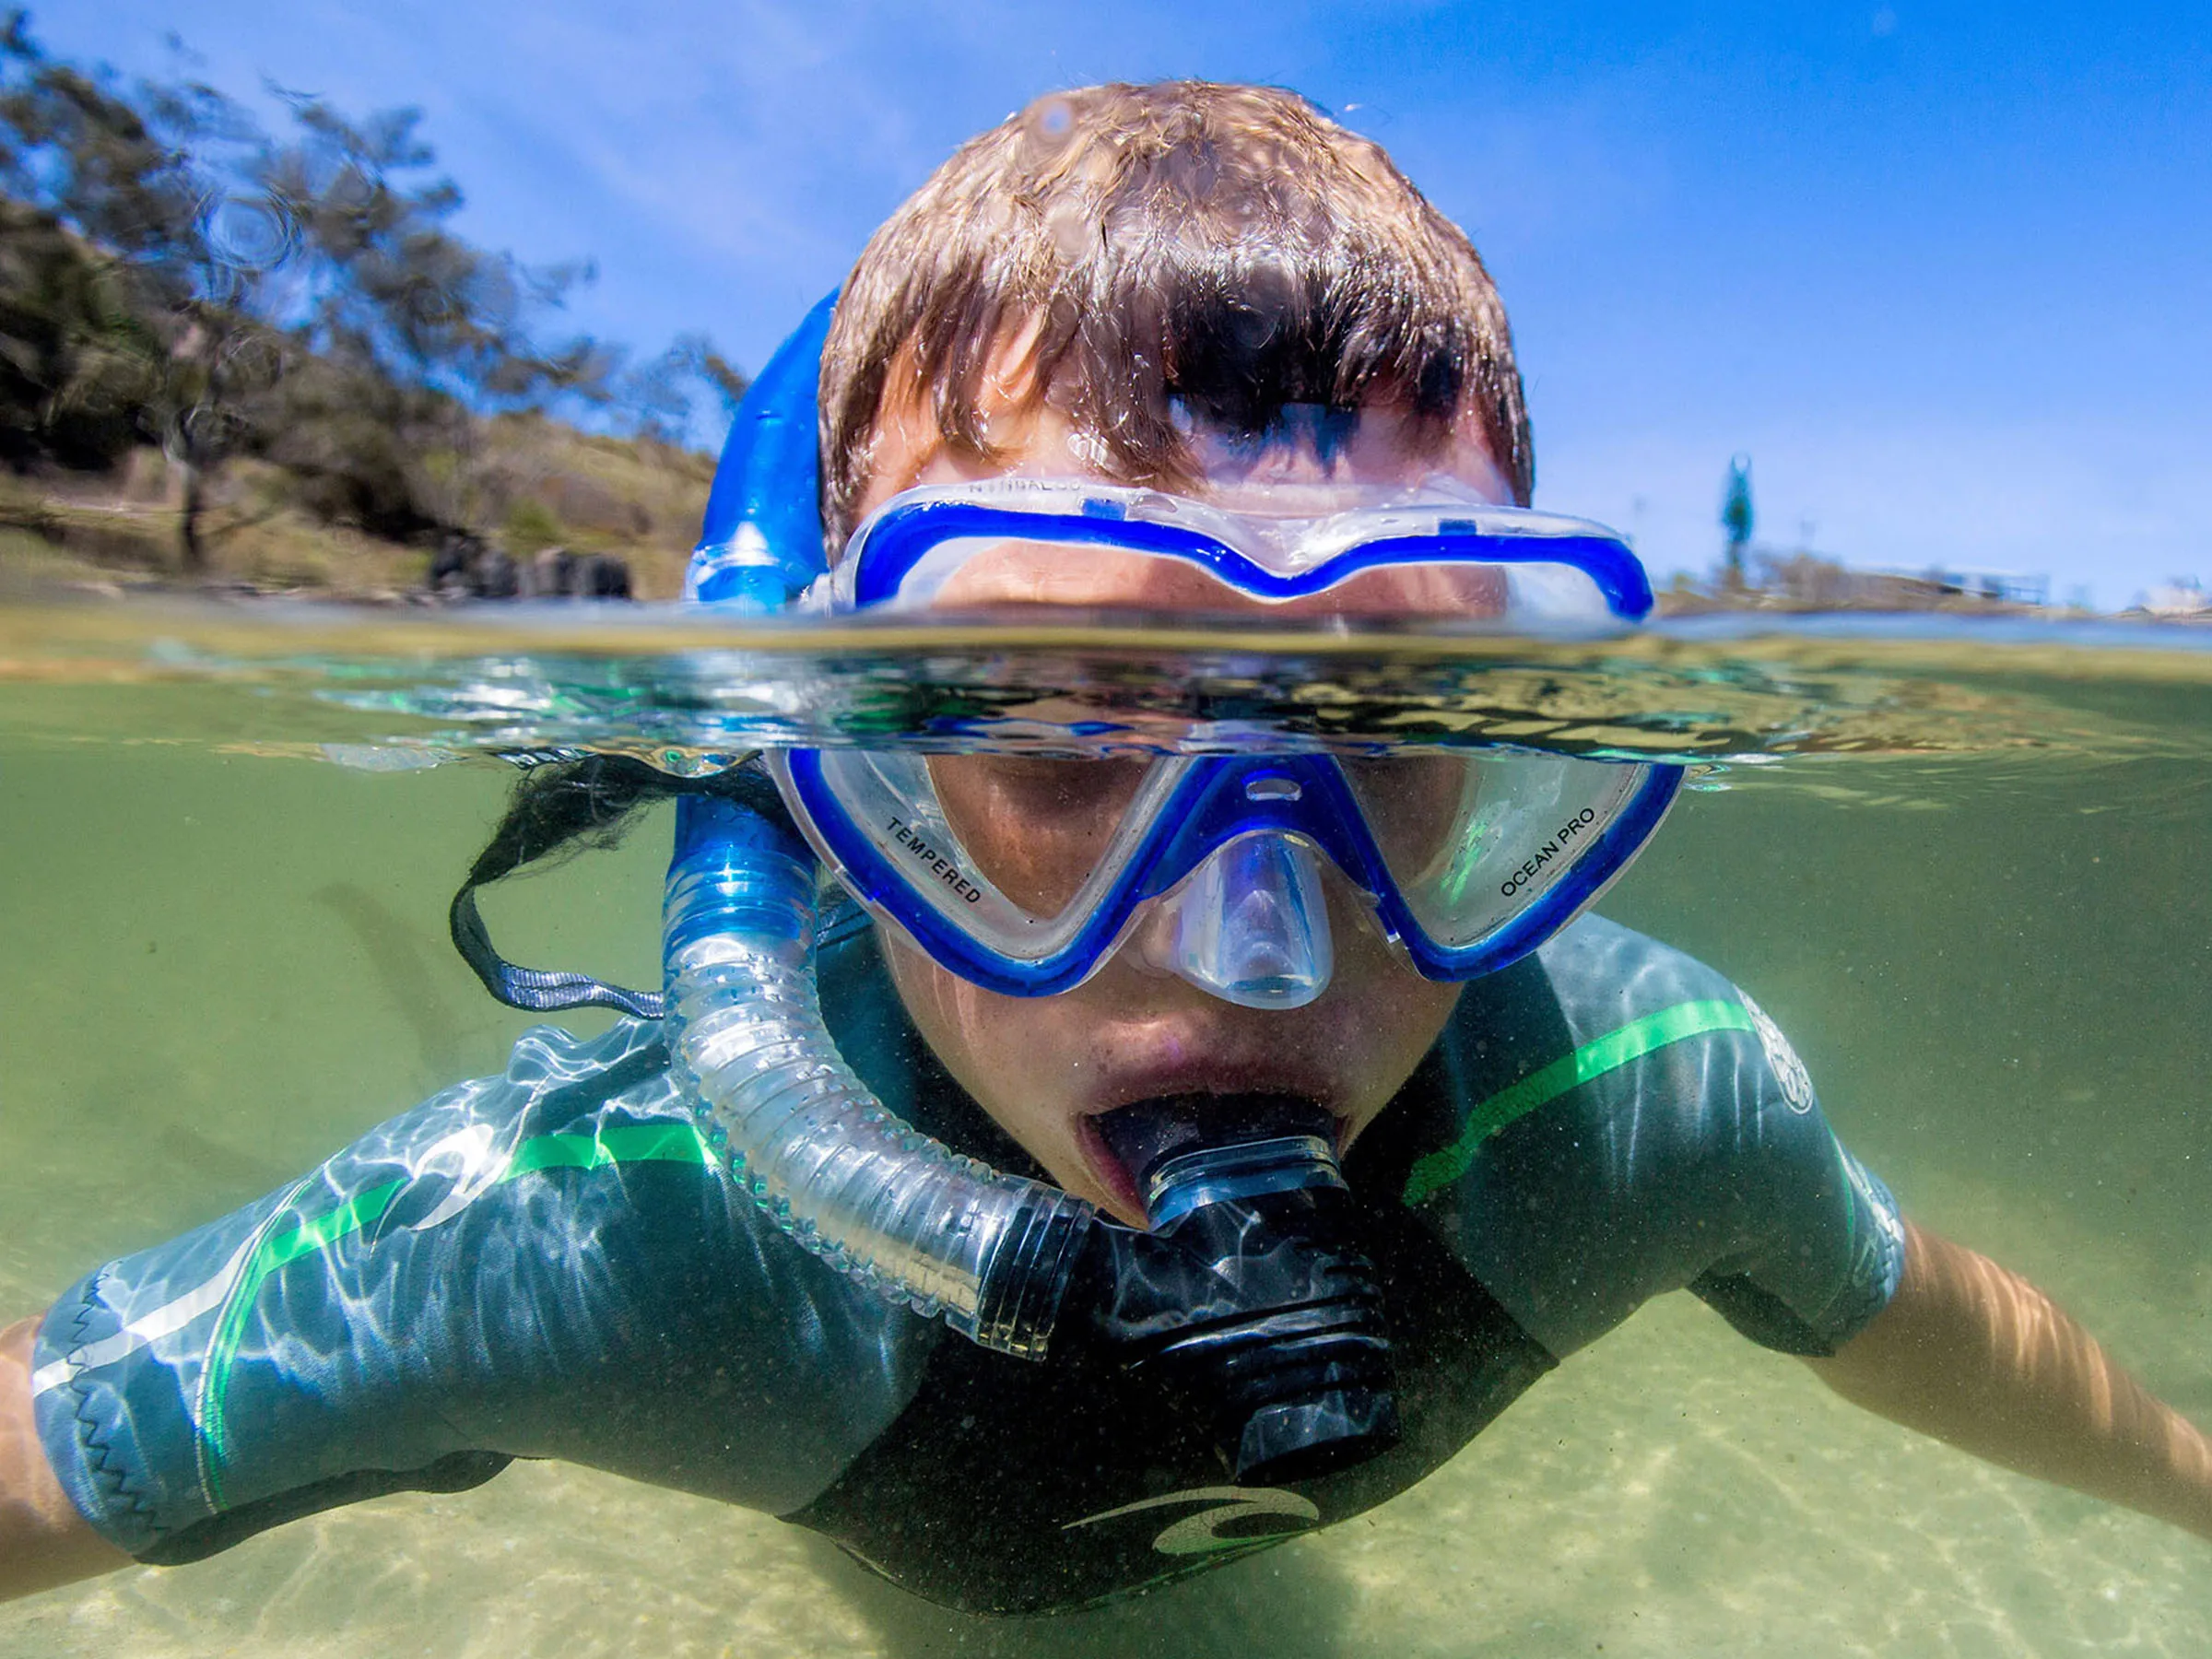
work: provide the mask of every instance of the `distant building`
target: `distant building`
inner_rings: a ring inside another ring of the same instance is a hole
[[[2141,607],[2152,617],[2168,618],[2199,618],[2212,616],[2212,597],[2194,577],[2177,580],[2151,590],[2144,598]]]

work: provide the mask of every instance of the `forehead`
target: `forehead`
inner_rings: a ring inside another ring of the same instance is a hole
[[[1300,510],[1295,498],[1300,489],[1350,485],[1409,487],[1441,473],[1474,488],[1483,499],[1504,504],[1512,500],[1511,488],[1473,418],[1454,423],[1441,448],[1406,412],[1386,406],[1324,411],[1310,406],[1289,406],[1275,427],[1261,434],[1228,432],[1194,423],[1185,428],[1191,460],[1201,477],[1191,493],[1218,505],[1279,512]],[[1008,397],[985,414],[990,455],[967,454],[948,443],[925,407],[888,411],[877,429],[856,517],[864,518],[892,495],[920,485],[953,483],[1010,475],[1122,482],[1102,466],[1101,448],[1049,400]]]
[[[949,441],[931,386],[916,377],[915,347],[911,342],[896,351],[865,445],[865,467],[841,527],[847,534],[887,499],[907,488],[1016,473],[1127,483],[1155,482],[1107,470],[1108,444],[1078,427],[1058,383],[1047,387],[1039,360],[1041,319],[1011,323],[994,338],[975,389],[975,414],[984,454]],[[1236,481],[1261,488],[1281,487],[1321,469],[1342,481],[1404,485],[1442,472],[1501,505],[1516,499],[1472,399],[1439,438],[1434,425],[1384,401],[1348,410],[1294,405],[1280,408],[1269,432],[1254,436],[1210,429],[1198,420],[1178,420],[1206,493],[1214,497]]]

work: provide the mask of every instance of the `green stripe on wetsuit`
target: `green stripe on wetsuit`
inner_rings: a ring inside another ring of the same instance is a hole
[[[1714,999],[1676,1005],[1644,1017],[1579,1047],[1570,1054],[1533,1073],[1473,1108],[1456,1141],[1416,1161],[1402,1195],[1406,1205],[1417,1205],[1457,1182],[1466,1172],[1484,1140],[1571,1090],[1672,1043],[1697,1035],[1727,1030],[1754,1031],[1750,1017],[1736,1000]]]
[[[229,1454],[225,1399],[229,1374],[260,1288],[269,1276],[300,1256],[333,1246],[378,1221],[396,1195],[416,1178],[409,1175],[369,1188],[325,1214],[263,1235],[225,1303],[212,1336],[202,1379],[199,1430],[204,1451],[204,1473],[210,1500],[218,1511],[226,1507],[221,1475]],[[696,1129],[686,1123],[608,1126],[596,1134],[549,1134],[521,1142],[489,1188],[530,1173],[559,1169],[588,1170],[659,1160],[706,1165],[713,1157]]]

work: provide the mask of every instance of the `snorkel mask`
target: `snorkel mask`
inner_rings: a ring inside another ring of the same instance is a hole
[[[793,818],[848,892],[953,973],[1005,995],[1053,995],[1080,984],[1120,950],[1246,1007],[1296,1009],[1323,994],[1334,967],[1324,866],[1332,867],[1383,936],[1426,978],[1457,982],[1497,970],[1535,947],[1591,902],[1650,837],[1679,787],[1681,769],[1498,749],[1367,759],[1280,752],[1156,755],[1141,761],[926,756],[909,750],[782,748],[766,758]],[[1085,595],[1172,594],[1182,611],[1379,615],[1524,633],[1591,632],[1641,621],[1653,602],[1645,574],[1623,542],[1603,525],[1493,503],[1449,477],[1405,489],[1302,488],[1290,512],[1245,510],[1090,480],[1012,477],[902,491],[872,512],[829,569],[818,514],[815,395],[828,300],[763,371],[726,450],[686,591],[699,604],[753,607],[776,603],[822,616],[941,615],[983,595],[1054,597],[1054,571],[1080,563]],[[1237,750],[1242,735],[1218,726],[1190,733],[1198,745]]]

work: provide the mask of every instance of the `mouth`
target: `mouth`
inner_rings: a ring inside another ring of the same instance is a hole
[[[1145,1215],[1144,1181],[1149,1170],[1184,1152],[1301,1134],[1325,1135],[1334,1148],[1341,1148],[1345,1126],[1340,1117],[1309,1096],[1279,1092],[1168,1094],[1131,1102],[1080,1119],[1077,1138],[1100,1183],[1133,1213]]]

